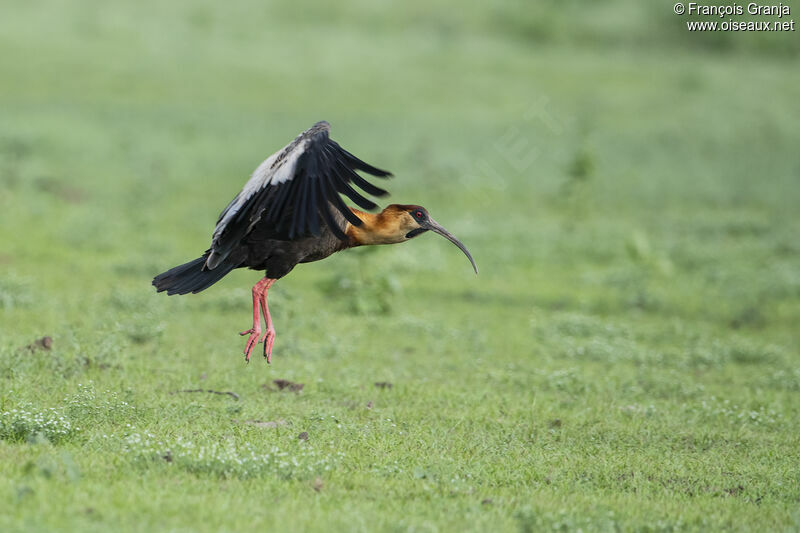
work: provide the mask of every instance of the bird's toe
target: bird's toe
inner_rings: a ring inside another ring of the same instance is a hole
[[[256,328],[251,329],[240,334],[243,335],[248,334],[250,335],[247,341],[244,351],[245,358],[247,362],[249,362],[251,354],[255,346],[259,341],[261,333],[260,329]]]
[[[264,356],[268,364],[271,363],[271,355],[273,347],[276,334],[274,329],[269,329],[264,335],[262,339],[264,343]]]

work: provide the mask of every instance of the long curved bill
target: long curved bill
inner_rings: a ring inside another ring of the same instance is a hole
[[[435,221],[429,218],[426,223],[420,224],[424,228],[430,230],[444,237],[453,243],[466,255],[472,265],[475,272],[477,275],[478,270],[474,260],[470,253],[463,243],[460,242],[456,237]]]

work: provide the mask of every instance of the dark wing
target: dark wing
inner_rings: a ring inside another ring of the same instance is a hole
[[[288,145],[261,163],[242,190],[220,215],[212,239],[211,252],[205,264],[206,269],[214,269],[261,219],[274,225],[275,232],[285,234],[290,240],[296,236],[311,234],[320,236],[323,223],[340,239],[346,239],[343,229],[330,210],[335,209],[351,224],[358,226],[363,222],[342,202],[342,193],[363,209],[373,209],[377,205],[352,188],[351,183],[368,193],[377,196],[387,195],[387,191],[374,186],[357,174],[356,169],[380,177],[389,177],[390,173],[367,164],[345,150],[329,137],[330,125],[323,120],[301,134]]]

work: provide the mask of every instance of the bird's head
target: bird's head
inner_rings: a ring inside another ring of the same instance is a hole
[[[363,244],[390,244],[404,242],[416,237],[428,231],[432,231],[446,238],[456,245],[468,258],[477,274],[477,267],[468,249],[453,235],[437,222],[431,218],[427,210],[423,207],[416,205],[409,205],[393,204],[386,207],[376,218],[373,227],[369,228],[371,235],[364,240]]]

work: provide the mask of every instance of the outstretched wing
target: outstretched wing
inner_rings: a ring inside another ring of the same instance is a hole
[[[261,219],[274,224],[275,232],[284,233],[290,238],[306,234],[320,235],[322,224],[327,225],[338,238],[346,240],[343,229],[336,221],[331,209],[339,211],[350,224],[359,226],[362,222],[345,204],[339,194],[345,195],[363,209],[373,209],[377,205],[352,188],[351,183],[371,195],[382,196],[389,193],[367,182],[356,170],[380,177],[392,176],[389,172],[374,167],[360,160],[329,138],[330,125],[322,120],[302,133],[289,144],[260,164],[242,190],[220,214],[212,239],[211,252],[205,264],[206,269],[214,269]]]

